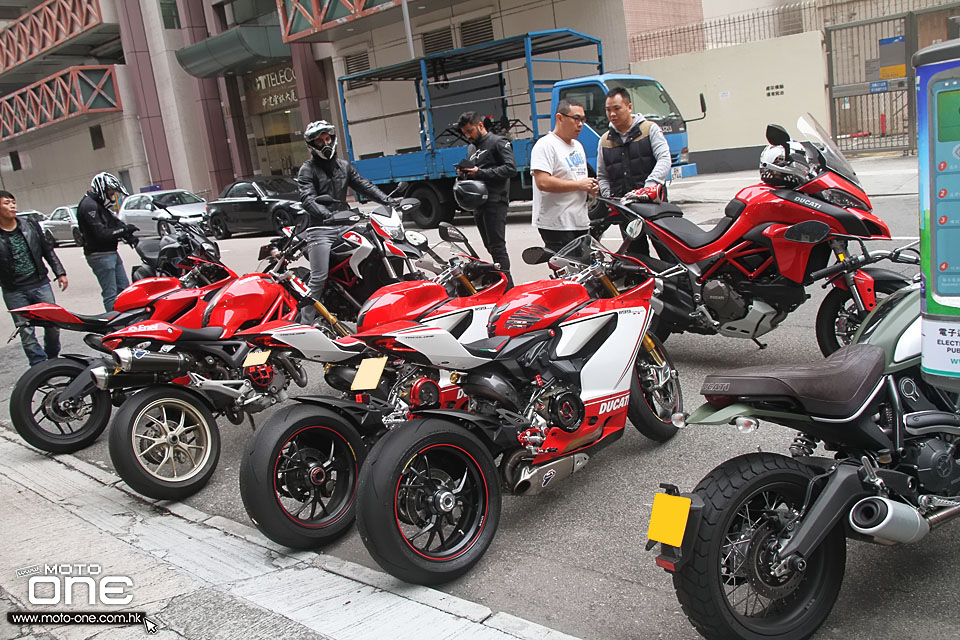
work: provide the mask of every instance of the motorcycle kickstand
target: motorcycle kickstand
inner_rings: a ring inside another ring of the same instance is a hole
[[[766,349],[768,345],[759,341],[757,338],[752,338],[752,341],[756,343],[758,346],[760,350]]]

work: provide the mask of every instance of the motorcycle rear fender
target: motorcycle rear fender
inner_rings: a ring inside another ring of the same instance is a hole
[[[682,493],[677,495],[691,499],[691,504],[681,547],[675,547],[661,543],[660,552],[656,558],[656,564],[669,573],[676,573],[686,564],[693,555],[693,546],[699,534],[699,529],[702,518],[703,502],[701,497],[695,493]]]
[[[367,403],[352,402],[345,399],[328,396],[299,396],[293,399],[302,403],[320,407],[332,411],[346,420],[362,434],[367,435],[376,433],[383,430],[382,413]]]
[[[706,425],[727,425],[732,423],[739,417],[753,417],[758,419],[763,418],[781,424],[777,420],[789,420],[784,424],[793,424],[797,422],[809,422],[811,418],[802,414],[759,409],[746,403],[734,403],[722,408],[718,408],[708,403],[704,403],[686,418],[685,422],[689,425],[693,424]]]
[[[446,409],[418,410],[413,417],[427,418],[432,417],[440,418],[455,423],[471,432],[482,440],[488,448],[492,457],[495,457],[504,451],[519,446],[516,429],[504,425],[492,418],[467,411]]]

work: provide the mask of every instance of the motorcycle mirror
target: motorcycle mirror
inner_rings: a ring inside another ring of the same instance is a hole
[[[441,239],[448,242],[467,242],[466,236],[456,227],[449,223],[441,222],[439,228],[439,234]]]
[[[531,265],[547,263],[554,254],[555,253],[543,247],[530,247],[523,250],[521,257],[525,263]]]
[[[766,138],[769,144],[783,146],[790,142],[790,135],[784,127],[774,124],[768,124],[766,131]]]
[[[408,243],[419,249],[425,248],[428,244],[428,238],[423,234],[416,231],[409,230],[405,232],[405,238]]]
[[[401,193],[405,192],[408,187],[409,187],[409,183],[405,181],[402,181],[397,184],[395,188],[390,195]]]
[[[632,239],[639,237],[642,233],[643,229],[643,219],[637,219],[630,222],[625,229],[626,235]]]
[[[816,244],[821,242],[829,236],[831,232],[829,225],[821,221],[810,220],[795,224],[788,228],[784,234],[784,238],[789,241],[807,244]]]
[[[331,196],[327,194],[323,194],[314,197],[314,201],[316,204],[325,205],[337,203],[338,201]]]

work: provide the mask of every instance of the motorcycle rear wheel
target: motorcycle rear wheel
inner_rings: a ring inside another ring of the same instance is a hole
[[[858,313],[850,290],[834,287],[825,297],[818,311],[815,324],[817,341],[822,354],[828,356],[851,342],[854,335],[869,312]],[[878,302],[888,295],[902,288],[905,284],[894,281],[881,280],[876,282],[876,297]]]
[[[751,453],[726,461],[701,480],[694,491],[704,500],[702,519],[689,561],[673,577],[678,598],[684,612],[698,631],[707,639],[738,638],[749,640],[800,640],[810,637],[829,615],[841,586],[845,567],[846,547],[843,526],[835,526],[807,559],[806,570],[774,578],[770,570],[775,560],[769,552],[769,545],[776,543],[783,521],[776,516],[801,508],[813,470],[788,457],[769,453]]]
[[[272,415],[248,442],[240,467],[239,480],[241,498],[249,516],[260,531],[274,542],[294,549],[310,549],[333,541],[348,531],[355,521],[357,480],[366,448],[357,430],[341,416],[321,407],[305,404],[296,404],[285,408]]]
[[[81,398],[75,407],[67,409],[56,406],[55,402],[60,392],[79,375],[84,375],[87,367],[78,361],[65,358],[53,358],[37,364],[26,371],[17,382],[10,397],[10,414],[14,427],[24,440],[36,448],[53,453],[70,453],[80,450],[93,443],[107,426],[111,412],[110,392],[93,389],[91,393]]]
[[[665,442],[674,436],[678,430],[671,421],[673,415],[683,410],[682,392],[674,365],[659,339],[654,335],[648,332],[647,336],[652,340],[654,347],[650,352],[641,344],[635,365],[631,383],[628,417],[637,430],[643,435],[658,442]]]
[[[384,436],[372,449],[361,471],[358,492],[357,525],[364,545],[383,569],[401,580],[422,585],[435,585],[452,580],[464,574],[480,560],[495,536],[501,513],[501,495],[498,475],[491,455],[478,438],[459,425],[440,419],[425,418],[414,420]]]
[[[194,394],[172,386],[157,386],[141,390],[126,401],[114,417],[109,437],[109,451],[112,462],[118,474],[129,486],[142,495],[157,499],[180,500],[194,494],[206,485],[216,468],[220,453],[220,434],[215,420],[209,409]]]

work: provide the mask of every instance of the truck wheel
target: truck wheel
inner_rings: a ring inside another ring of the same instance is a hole
[[[412,222],[421,228],[436,228],[443,219],[444,221],[443,209],[437,192],[432,188],[428,186],[422,186],[415,189],[412,193],[410,197],[420,200],[420,206],[412,215]]]

